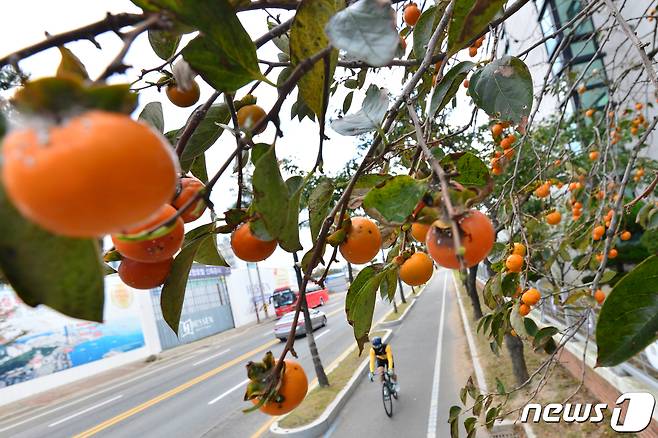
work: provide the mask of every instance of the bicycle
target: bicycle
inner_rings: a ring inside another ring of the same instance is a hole
[[[387,368],[381,373],[375,373],[383,375],[382,388],[382,396],[384,408],[386,413],[388,417],[393,417],[393,399],[398,399],[398,395],[395,387],[395,383],[391,380],[391,376]],[[373,378],[370,379],[373,381]]]

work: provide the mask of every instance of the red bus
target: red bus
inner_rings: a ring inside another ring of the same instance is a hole
[[[300,292],[291,290],[290,287],[282,287],[275,290],[272,295],[272,300],[275,311],[277,317],[280,317],[289,312],[293,311],[298,301],[299,293]],[[307,285],[306,300],[309,308],[315,308],[324,305],[329,299],[328,290],[317,285]]]

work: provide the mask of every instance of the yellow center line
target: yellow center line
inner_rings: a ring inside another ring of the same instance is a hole
[[[177,394],[225,370],[274,345],[279,343],[279,340],[273,340],[258,347],[222,365],[192,379],[164,393],[141,404],[101,423],[75,436],[74,438],[84,438],[89,437],[118,423],[130,417],[143,411],[148,408]]]

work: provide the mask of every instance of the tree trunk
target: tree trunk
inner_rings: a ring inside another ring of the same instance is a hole
[[[471,302],[473,309],[475,319],[478,320],[483,316],[478,294],[476,280],[477,282],[477,276],[478,264],[468,269],[468,275],[466,279],[465,286]]]
[[[402,303],[406,303],[406,299],[405,297],[402,283],[398,275],[398,285],[400,290],[400,294]]]
[[[527,381],[529,377],[527,366],[524,355],[524,349],[523,342],[517,337],[510,334],[505,334],[505,341],[510,357],[512,361],[513,373],[515,377],[517,385],[520,385]]]
[[[318,383],[321,387],[325,387],[329,386],[328,378],[322,364],[315,340],[311,319],[305,295],[303,297],[300,292],[299,299],[303,300],[301,307],[304,317],[306,337],[311,354]],[[299,290],[301,291],[303,282],[301,269],[299,265],[299,260],[296,252],[293,253],[294,264]]]

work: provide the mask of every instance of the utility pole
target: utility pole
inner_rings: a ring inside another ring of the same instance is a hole
[[[255,265],[257,274],[260,292],[261,298],[263,303],[263,307],[266,319],[269,317],[268,312],[268,307],[266,301],[265,303],[265,298],[263,290],[263,285],[262,281],[258,264],[256,263]]]
[[[329,382],[321,361],[314,336],[310,314],[305,295],[302,295],[302,290],[303,280],[297,252],[293,252],[294,268],[296,275],[299,293],[299,299],[302,300],[301,307],[304,317],[306,335],[314,366],[319,385],[323,387],[329,386]]]

